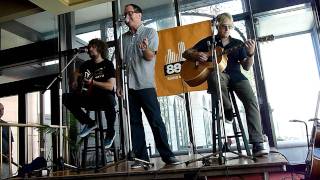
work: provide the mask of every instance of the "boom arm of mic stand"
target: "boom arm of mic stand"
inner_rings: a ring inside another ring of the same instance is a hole
[[[308,150],[310,147],[310,142],[308,132],[308,127],[306,122],[301,120],[289,120],[289,122],[296,122],[303,123],[305,126],[307,141]]]
[[[62,74],[67,68],[71,63],[73,63],[78,56],[79,53],[75,54],[72,58],[66,65],[58,74],[52,81],[45,89],[46,90],[44,90],[40,93],[43,94],[49,89],[50,89],[51,86],[58,80],[62,81],[60,80],[62,80]]]
[[[59,145],[59,156],[60,156],[58,161],[59,162],[60,169],[63,169],[64,165],[71,167],[75,169],[77,169],[77,167],[66,164],[64,162],[62,150],[63,150],[63,146],[62,123],[62,74],[67,68],[78,56],[79,52],[72,57],[72,58],[59,73],[53,80],[46,88],[42,93],[42,94],[47,90],[58,80],[59,80],[59,117],[59,140],[60,138]]]

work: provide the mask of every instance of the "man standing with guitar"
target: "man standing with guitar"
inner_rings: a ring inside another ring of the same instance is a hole
[[[107,122],[107,131],[104,143],[105,147],[108,148],[112,145],[115,135],[114,125],[116,117],[115,105],[116,105],[114,89],[115,79],[115,70],[112,62],[106,59],[107,51],[107,46],[105,42],[97,39],[92,39],[88,45],[88,53],[91,59],[87,61],[85,61],[75,73],[71,80],[70,85],[72,92],[63,94],[63,103],[79,121],[81,124],[85,124],[85,126],[80,133],[79,137],[86,137],[91,131],[97,127],[96,122],[91,119],[81,108],[98,109],[104,109]]]
[[[240,66],[242,66],[244,70],[248,71],[253,64],[253,57],[255,49],[255,41],[249,40],[244,43],[241,41],[230,36],[231,31],[233,28],[233,17],[228,13],[222,13],[216,17],[216,27],[218,31],[217,35],[214,37],[210,36],[201,40],[193,47],[187,50],[183,53],[183,57],[189,60],[198,61],[199,63],[213,60],[210,52],[212,49],[213,38],[215,38],[216,46],[222,48],[226,51],[240,45],[244,45],[244,47],[235,49],[227,54],[227,63],[225,69],[220,69],[220,78],[222,95],[226,122],[231,123],[233,118],[232,106],[228,94],[228,88],[232,89],[243,103],[245,110],[250,142],[253,146],[253,156],[261,156],[269,153],[263,147],[263,138],[261,125],[261,121],[258,108],[257,101],[247,78],[241,73]],[[207,79],[208,85],[208,93],[217,96],[217,83],[216,72],[211,72]]]

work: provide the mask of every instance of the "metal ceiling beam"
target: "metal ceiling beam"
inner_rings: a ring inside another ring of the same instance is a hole
[[[0,28],[10,32],[21,37],[31,41],[34,42],[40,41],[43,40],[43,35],[39,32],[25,25],[14,20],[13,20],[11,21],[10,21],[3,23],[0,24]]]
[[[0,23],[12,20],[30,15],[43,11],[42,9],[30,2],[25,0],[1,0],[0,3]]]

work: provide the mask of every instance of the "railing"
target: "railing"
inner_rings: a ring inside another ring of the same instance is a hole
[[[13,176],[12,175],[12,170],[11,165],[13,164],[18,167],[22,167],[20,165],[12,161],[12,140],[11,133],[12,135],[11,127],[24,128],[49,128],[54,129],[59,132],[60,126],[58,125],[47,125],[31,124],[27,124],[7,123],[0,123],[0,140],[1,144],[0,149],[0,178],[2,177],[3,169],[3,158],[5,158],[8,160],[9,170],[9,177]],[[2,137],[3,127],[9,127],[8,136],[9,155],[7,156],[3,154],[3,149],[2,142],[3,144]],[[64,136],[63,141],[64,147],[64,157],[67,161],[69,160],[69,156],[68,149],[69,149],[68,144],[66,140],[66,137],[68,137],[68,131],[67,126],[61,126]],[[56,147],[57,151],[56,151],[58,154],[59,150],[59,141],[57,141]],[[19,147],[19,134],[16,142]],[[56,133],[57,138],[58,140],[59,134],[60,133]],[[29,142],[27,140],[25,148],[26,147],[28,147],[27,143]],[[27,134],[24,136],[27,137]],[[29,132],[25,131],[25,133]],[[57,153],[57,157],[59,157],[58,155]]]

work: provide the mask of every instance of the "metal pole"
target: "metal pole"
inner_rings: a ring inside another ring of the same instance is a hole
[[[191,101],[190,97],[190,93],[188,92],[183,95],[185,95],[186,111],[187,115],[188,129],[189,135],[189,139],[192,145],[193,152],[196,153],[197,151],[194,134],[194,130],[193,121],[192,112],[190,106]],[[177,25],[177,26],[181,26],[180,16],[179,9],[179,2],[178,0],[174,0],[175,10]]]

